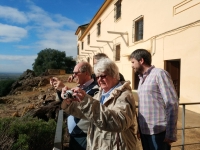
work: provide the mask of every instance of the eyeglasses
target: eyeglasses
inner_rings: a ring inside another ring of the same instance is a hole
[[[101,76],[96,76],[96,78],[97,80],[101,78],[101,79],[105,79],[107,75],[99,75]]]
[[[73,72],[73,74],[77,75],[78,73],[82,73],[78,71],[79,72]]]

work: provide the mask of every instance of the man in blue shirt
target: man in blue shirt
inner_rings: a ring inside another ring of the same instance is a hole
[[[69,117],[68,115],[67,122],[68,130],[70,135],[69,150],[85,150],[86,148],[87,140],[86,140],[89,123],[87,120],[77,118],[71,115]],[[86,62],[79,62],[74,68],[73,73],[73,77],[76,81],[78,85],[78,87],[82,88],[88,95],[94,96],[94,95],[99,89],[97,88],[99,88],[96,82],[91,78],[92,72],[92,68],[90,64]],[[62,101],[61,94],[61,90],[65,85],[57,78],[53,77],[50,81],[50,84],[54,86],[54,87],[57,91],[58,96],[61,101]],[[68,82],[72,82],[72,78],[71,77],[68,81]]]

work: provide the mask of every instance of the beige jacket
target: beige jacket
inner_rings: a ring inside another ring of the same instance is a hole
[[[62,103],[62,107],[66,113],[70,114],[78,118],[86,119],[90,121],[90,125],[88,130],[87,141],[87,150],[132,150],[136,149],[136,145],[135,126],[135,118],[136,110],[135,103],[130,86],[130,82],[121,82],[122,86],[117,87],[111,92],[109,97],[103,105],[99,102],[102,91],[102,88],[93,98],[87,94],[81,102],[73,102],[68,106]]]

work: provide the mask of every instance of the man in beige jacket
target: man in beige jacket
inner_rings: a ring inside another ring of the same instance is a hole
[[[65,99],[64,96],[65,91],[69,89],[67,87],[63,87],[61,96],[62,96],[64,100],[62,104],[64,111],[77,117],[87,119],[90,123],[87,136],[87,150],[132,150],[136,149],[135,124],[135,118],[136,110],[135,103],[130,85],[130,82],[123,81],[119,82],[119,73],[118,68],[114,62],[107,58],[98,61],[94,68],[94,71],[96,75],[97,81],[100,87],[99,93],[92,97],[87,94],[81,89],[77,87],[72,89],[74,93],[75,98],[71,98]]]

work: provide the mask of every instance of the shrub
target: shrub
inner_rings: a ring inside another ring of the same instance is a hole
[[[15,80],[9,79],[8,80],[4,80],[0,81],[0,97],[5,96],[8,94],[9,94],[10,90],[11,92],[11,88],[12,84],[16,81]]]
[[[53,149],[55,133],[56,129],[56,124],[55,120],[49,120],[48,122],[35,118],[28,117],[24,117],[22,118],[1,118],[0,121],[0,149],[13,150],[51,150]]]

